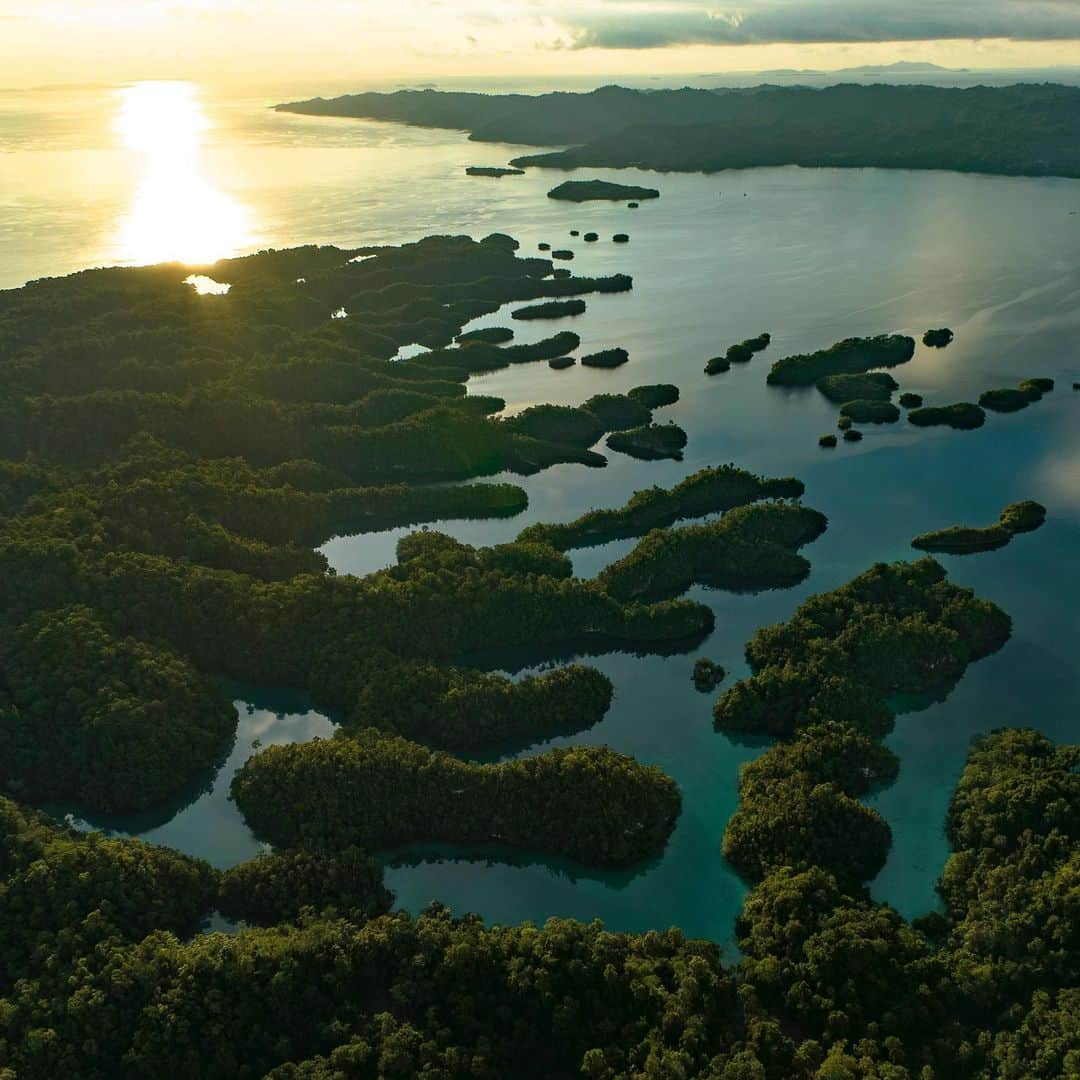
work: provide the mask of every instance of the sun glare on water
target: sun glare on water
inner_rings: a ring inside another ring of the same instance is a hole
[[[124,262],[142,264],[172,261],[204,265],[253,245],[250,210],[216,188],[205,169],[203,139],[210,126],[193,84],[149,81],[124,88],[118,94],[119,106],[113,127],[122,145],[142,158],[142,173],[130,206],[121,220],[118,237],[119,255]]]

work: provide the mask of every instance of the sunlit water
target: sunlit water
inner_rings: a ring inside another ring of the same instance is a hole
[[[727,942],[745,888],[719,855],[721,832],[735,805],[737,768],[761,749],[712,732],[710,705],[689,683],[693,657],[707,655],[740,676],[744,644],[757,627],[786,618],[805,595],[840,585],[875,561],[910,557],[913,534],[952,523],[989,524],[1007,502],[1034,497],[1050,508],[1047,527],[995,553],[945,560],[955,579],[1002,605],[1015,618],[1015,637],[1001,653],[976,665],[946,699],[902,715],[889,742],[902,759],[900,779],[872,799],[894,828],[894,851],[872,891],[912,917],[935,905],[933,885],[947,854],[941,822],[973,734],[1004,725],[1033,725],[1060,739],[1076,738],[1080,512],[1080,350],[1080,182],[901,172],[763,169],[710,177],[595,171],[595,175],[659,186],[663,198],[634,212],[621,205],[568,206],[545,197],[562,175],[540,172],[497,180],[465,178],[467,164],[503,164],[518,148],[472,144],[462,135],[371,123],[275,115],[264,100],[222,103],[172,85],[0,99],[0,285],[95,265],[163,259],[198,261],[272,244],[402,242],[434,232],[514,234],[528,254],[541,241],[576,246],[576,273],[630,272],[636,280],[632,294],[589,298],[587,314],[570,322],[588,349],[625,344],[633,361],[615,372],[527,365],[472,380],[471,391],[504,396],[513,410],[538,401],[577,403],[594,393],[652,381],[675,381],[684,397],[656,418],[676,420],[690,435],[685,462],[643,464],[614,454],[603,472],[565,465],[524,480],[531,507],[516,520],[441,525],[463,541],[487,543],[510,539],[530,521],[570,519],[589,507],[619,505],[640,486],[671,483],[704,465],[726,462],[806,480],[808,504],[829,514],[830,531],[808,550],[814,572],[800,588],[745,597],[694,589],[717,613],[716,633],[691,654],[664,658],[611,654],[589,659],[616,682],[614,707],[596,728],[557,743],[604,743],[668,770],[683,790],[684,814],[663,857],[631,872],[596,874],[549,860],[506,860],[506,852],[416,851],[392,861],[387,880],[409,910],[436,898],[503,923],[568,914],[631,930],[674,925]],[[923,349],[897,375],[904,387],[946,404],[1035,374],[1056,377],[1059,389],[1021,414],[991,417],[977,433],[867,426],[864,443],[822,452],[816,437],[834,428],[835,412],[817,393],[769,389],[763,381],[769,359],[859,334],[942,326],[955,328],[957,341],[945,351]],[[229,777],[261,742],[325,736],[332,726],[296,702],[250,696],[232,755],[207,791],[192,789],[185,805],[139,820],[102,823],[229,864],[261,850],[226,798]],[[331,541],[323,548],[338,571],[362,573],[388,564],[402,531]],[[702,375],[704,359],[763,329],[774,334],[771,350],[748,365],[712,379]],[[624,542],[573,554],[577,572],[589,576],[633,545]],[[544,657],[489,657],[491,665],[518,670]],[[570,241],[570,228],[600,232],[597,245]],[[525,342],[550,331],[546,324],[519,330]],[[615,231],[630,232],[630,245],[610,244]],[[163,134],[166,122],[180,128],[178,142]],[[505,311],[475,325],[505,323]]]

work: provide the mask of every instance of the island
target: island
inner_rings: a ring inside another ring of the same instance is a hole
[[[840,404],[857,400],[887,402],[899,387],[895,379],[886,372],[873,372],[869,373],[828,375],[818,380],[815,384],[818,390],[830,401]]]
[[[905,409],[912,409],[921,407],[924,402],[923,396],[917,393],[911,392],[905,392],[900,395],[898,400],[901,407]]]
[[[671,405],[679,401],[681,393],[675,384],[650,384],[631,388],[626,395],[650,409],[655,409]]]
[[[725,670],[721,665],[706,658],[700,658],[695,661],[692,674],[692,679],[695,689],[702,693],[709,693],[716,689],[724,680],[726,676]]]
[[[612,434],[607,439],[606,444],[610,449],[643,460],[656,460],[665,459],[682,460],[682,453],[687,443],[687,435],[683,429],[672,423],[662,425],[654,424],[626,429]]]
[[[955,526],[919,535],[913,539],[912,546],[920,550],[936,553],[967,554],[998,549],[1009,544],[1015,535],[1036,530],[1044,524],[1047,512],[1045,506],[1029,500],[1009,505],[1003,510],[997,523],[986,527]]]
[[[790,587],[802,581],[810,571],[810,563],[797,551],[818,538],[827,528],[827,518],[817,511],[784,501],[734,507],[717,522],[673,528],[657,528],[648,533],[630,554],[605,567],[596,578],[598,585],[623,602],[677,596],[695,583],[732,591],[752,591]]]
[[[621,366],[629,361],[629,354],[624,348],[616,347],[581,356],[581,363],[585,366],[603,368],[613,368]]]
[[[943,348],[949,345],[954,339],[954,333],[950,328],[928,329],[924,334],[922,340],[924,345],[935,348]]]
[[[354,117],[467,130],[475,141],[566,147],[555,151],[519,157],[510,163],[519,168],[644,168],[662,171],[707,172],[765,166],[937,169],[1028,176],[1080,176],[1080,151],[1071,136],[1080,98],[1080,88],[1049,83],[961,88],[930,86],[844,83],[822,88],[768,85],[744,88],[632,89],[609,85],[587,93],[490,94],[426,91],[357,94],[278,105],[280,111],[322,116]]]
[[[586,310],[586,303],[578,299],[559,301],[549,301],[516,309],[511,312],[511,319],[524,321],[554,319],[584,314]]]
[[[492,345],[504,344],[514,339],[514,331],[507,327],[487,327],[459,333],[455,339],[458,343],[463,345],[476,342]]]
[[[525,171],[522,169],[514,167],[504,167],[470,166],[465,169],[467,176],[500,178],[506,176],[515,176],[524,175]]]
[[[660,198],[660,193],[658,189],[615,183],[596,179],[584,181],[567,181],[550,190],[547,196],[552,199],[579,203],[589,201],[619,201],[632,200],[639,201]]]
[[[524,529],[517,538],[519,543],[547,545],[559,551],[604,544],[614,540],[641,536],[653,529],[666,527],[680,520],[702,517],[765,500],[801,498],[805,490],[802,482],[794,478],[763,478],[732,465],[704,469],[691,475],[668,490],[656,487],[636,492],[625,506],[618,509],[594,510],[571,522],[563,524],[537,524]]]
[[[1031,378],[1021,381],[1017,387],[994,389],[983,392],[979,399],[979,406],[993,411],[1005,413],[1018,411],[1039,400],[1047,393],[1054,389],[1054,380],[1049,378]]]
[[[574,366],[576,362],[575,358],[568,356],[562,356],[550,359],[548,362],[549,367],[555,370],[562,370]]]
[[[281,848],[301,844],[333,850],[354,846],[369,851],[383,851],[420,840],[462,843],[497,843],[567,857],[588,866],[626,866],[662,849],[681,810],[679,788],[664,773],[604,747],[565,748],[500,764],[475,764],[434,752],[403,739],[370,730],[345,738],[271,747],[249,760],[233,780],[232,795],[256,832]],[[560,798],[553,803],[550,791],[560,790]]]
[[[617,233],[613,235],[612,239],[614,243],[624,244],[629,242],[630,238],[629,234],[625,233]]]
[[[850,419],[855,423],[894,423],[900,419],[900,411],[898,407],[887,400],[868,399],[845,402],[840,408],[841,415]]]
[[[910,360],[915,352],[915,341],[912,337],[885,334],[872,337],[847,339],[819,352],[784,357],[774,363],[767,378],[769,385],[798,387],[814,385],[829,375],[865,373],[875,368],[897,366]]]
[[[947,426],[962,430],[972,430],[982,427],[985,422],[985,411],[978,405],[966,401],[946,406],[925,406],[914,409],[908,413],[908,420],[913,424],[920,427],[937,426]]]
[[[705,373],[711,375],[728,371],[732,363],[745,363],[751,360],[756,353],[764,350],[771,342],[771,337],[769,333],[763,333],[754,338],[747,339],[739,343],[729,346],[724,355],[710,359],[705,366]]]

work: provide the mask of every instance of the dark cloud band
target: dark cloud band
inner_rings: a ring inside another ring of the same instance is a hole
[[[614,1],[599,9],[566,18],[576,47],[647,48],[679,44],[848,43],[1000,38],[1027,41],[1080,40],[1080,0],[909,0],[905,3],[870,0],[746,0],[742,3],[714,2],[656,4],[647,9]]]

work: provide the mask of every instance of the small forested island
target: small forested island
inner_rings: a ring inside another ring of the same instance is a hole
[[[700,658],[695,661],[692,674],[692,678],[695,688],[702,693],[709,693],[716,689],[723,681],[726,676],[725,669],[719,664],[706,658]]]
[[[1005,413],[1018,411],[1039,400],[1047,393],[1054,389],[1054,380],[1047,378],[1030,378],[1020,382],[1017,387],[994,389],[983,392],[979,399],[979,406],[993,411]]]
[[[678,397],[678,389],[660,384],[633,388],[626,395],[612,394],[594,395],[578,407],[549,405],[530,406],[503,422],[514,431],[542,441],[585,448],[591,446],[606,432],[625,432],[631,429],[648,431],[654,409],[669,404]],[[674,399],[667,393],[669,389],[675,391]]]
[[[818,390],[833,403],[841,404],[857,400],[868,401],[889,401],[894,393],[899,387],[895,379],[886,372],[873,372],[854,374],[837,374],[825,376],[815,383]]]
[[[865,373],[875,368],[897,366],[910,360],[914,356],[915,342],[913,338],[901,335],[880,335],[875,337],[846,339],[818,352],[784,357],[774,363],[767,378],[768,384],[782,386],[811,386],[830,375]]]
[[[923,406],[910,411],[907,418],[913,424],[920,427],[937,426],[946,426],[962,430],[972,430],[982,427],[986,418],[982,406],[967,402],[962,402],[946,406]]]
[[[1029,500],[1008,505],[1003,511],[997,523],[986,527],[955,526],[919,535],[913,539],[912,546],[923,551],[956,554],[964,554],[997,549],[1008,545],[1016,534],[1037,530],[1045,523],[1047,508],[1036,502]]]
[[[511,318],[524,321],[550,319],[581,315],[586,311],[586,303],[578,298],[569,300],[551,301],[539,304],[531,305],[516,309],[511,312]]]
[[[935,348],[943,348],[949,345],[954,339],[954,332],[948,328],[928,329],[924,334],[922,340],[924,345]]]
[[[630,238],[629,234],[625,233],[615,233],[612,238],[613,242],[622,244],[629,242]]]
[[[894,423],[900,419],[900,409],[888,400],[870,399],[846,401],[840,408],[841,415],[848,418],[856,423]]]
[[[514,330],[508,327],[487,327],[469,331],[465,331],[457,335],[456,340],[458,344],[465,345],[472,343],[482,343],[492,345],[501,345],[513,340],[515,334]]]
[[[736,684],[718,700],[714,715],[721,730],[791,737],[803,728],[825,720],[841,721],[878,738],[889,732],[895,718],[886,703],[890,695],[933,690],[957,681],[971,662],[1001,649],[1011,634],[1011,620],[1002,610],[947,581],[944,568],[930,558],[913,563],[880,564],[838,589],[813,597],[800,606],[789,623],[757,631],[746,649],[753,676]]]
[[[562,370],[575,365],[576,359],[569,356],[555,357],[548,361],[548,366],[555,370]]]
[[[764,500],[801,498],[805,490],[803,483],[795,478],[762,478],[732,465],[703,469],[689,476],[668,490],[656,487],[636,492],[623,508],[592,511],[571,522],[563,524],[540,523],[526,528],[517,537],[518,543],[533,544],[540,543],[560,551],[603,544],[612,540],[641,536],[654,529],[666,527],[678,521],[718,513]]]
[[[499,167],[477,166],[470,166],[465,169],[467,175],[475,177],[485,177],[500,178],[506,176],[524,175],[525,170],[514,167]]]
[[[747,339],[742,342],[729,346],[724,355],[711,358],[706,364],[704,373],[711,375],[728,371],[733,363],[745,363],[751,360],[756,353],[764,350],[771,342],[771,337],[769,333],[762,333],[756,337]]]
[[[821,448],[826,448],[830,449],[835,448],[838,444],[837,436],[831,433],[827,433],[819,437],[818,444]]]
[[[298,845],[335,850],[356,846],[373,853],[418,840],[470,843],[497,842],[571,858],[590,865],[627,865],[661,849],[681,809],[678,787],[663,773],[603,747],[573,747],[500,764],[474,764],[374,730],[328,740],[272,747],[250,759],[233,781],[232,795],[257,833],[281,847]]]
[[[629,355],[626,349],[619,347],[614,347],[589,354],[581,357],[581,363],[585,366],[604,368],[613,368],[621,366],[629,361]]]
[[[595,179],[586,181],[567,181],[550,190],[547,195],[551,199],[574,202],[644,200],[660,198],[660,192],[656,189],[631,185],[627,185]],[[598,239],[594,232],[593,239]]]
[[[901,407],[905,409],[912,409],[921,407],[924,402],[923,396],[917,393],[911,392],[905,392],[900,395],[898,400]]]
[[[863,437],[863,433],[861,431],[848,427],[843,430],[843,441],[854,442],[862,441]]]
[[[595,581],[610,594],[622,600],[676,596],[696,582],[731,591],[756,591],[761,589],[789,587],[805,579],[811,564],[797,551],[819,537],[827,527],[827,518],[817,511],[780,501],[733,508],[718,521],[700,525],[652,529],[630,554],[603,569]]]
[[[606,441],[606,445],[611,449],[642,460],[653,460],[666,459],[681,460],[683,451],[687,443],[687,435],[683,429],[672,423],[662,425],[654,424],[626,429],[612,434]]]

